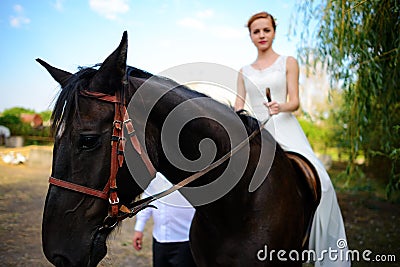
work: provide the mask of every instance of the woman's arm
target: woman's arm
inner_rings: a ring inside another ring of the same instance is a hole
[[[245,104],[246,93],[243,76],[242,71],[242,69],[241,69],[238,75],[237,84],[237,93],[234,107],[235,111],[237,111],[243,109]]]
[[[287,91],[288,97],[287,102],[283,103],[278,103],[275,101],[273,101],[265,104],[269,107],[271,115],[277,114],[281,112],[291,112],[296,111],[299,107],[299,69],[298,64],[296,59],[292,57],[287,57],[286,69]]]

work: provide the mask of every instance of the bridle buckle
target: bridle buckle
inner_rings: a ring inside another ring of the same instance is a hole
[[[114,120],[113,123],[113,127],[119,130],[123,129],[122,128],[123,122],[119,120]]]
[[[114,200],[111,198],[109,198],[109,202],[111,205],[115,205],[119,204],[119,197],[118,197]]]

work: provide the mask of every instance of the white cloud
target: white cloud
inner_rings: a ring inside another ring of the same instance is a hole
[[[208,9],[206,10],[200,11],[196,13],[196,17],[201,18],[209,18],[214,16],[214,10],[210,9]]]
[[[214,16],[214,10],[210,9],[205,9],[207,10],[198,11],[195,15],[194,17],[186,17],[182,19],[177,21],[177,25],[187,28],[199,30],[202,30],[206,28],[206,26],[204,22],[205,20]]]
[[[165,40],[161,40],[159,45],[161,46],[159,47],[165,48],[169,48],[173,45],[172,44],[171,40],[163,39]]]
[[[221,38],[222,39],[239,39],[243,38],[247,36],[247,32],[242,28],[236,28],[229,26],[219,25],[221,26],[217,26],[213,27],[210,29],[213,34],[217,37]]]
[[[22,6],[18,4],[13,6],[15,7],[13,8],[16,13],[22,13],[24,10]]]
[[[24,24],[28,24],[32,21],[27,17],[25,16],[24,12],[24,8],[20,5],[16,4],[13,8],[16,14],[12,16],[10,16],[10,25],[13,27],[18,28],[22,26]]]
[[[53,2],[53,6],[56,10],[61,11],[63,10],[63,5],[65,0],[57,0]]]
[[[223,25],[219,25],[213,21],[212,17],[213,18],[215,14],[213,9],[208,9],[201,11],[197,12],[194,17],[186,17],[182,19],[177,21],[177,24],[182,27],[202,31],[206,31],[211,34],[220,39],[228,39],[230,40],[235,39],[239,39],[243,38],[247,36],[247,32],[242,28],[236,28],[231,26]]]
[[[178,21],[177,24],[183,27],[200,30],[204,29],[205,27],[204,23],[201,20],[187,17],[188,18],[184,18]]]
[[[129,3],[128,5],[129,0],[89,0],[89,3],[92,10],[105,17],[108,19],[113,20],[117,19],[117,15],[125,13],[129,11]]]
[[[160,4],[157,10],[156,8],[156,12],[159,14],[163,14],[167,13],[168,9],[169,6],[165,3],[161,5]]]

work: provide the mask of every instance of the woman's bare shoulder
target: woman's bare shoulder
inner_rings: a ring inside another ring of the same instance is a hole
[[[296,59],[292,56],[287,56],[286,63],[288,65],[293,65],[291,66],[295,65],[298,66],[298,62],[297,59]]]

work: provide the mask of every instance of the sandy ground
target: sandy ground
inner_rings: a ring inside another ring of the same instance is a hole
[[[15,166],[5,164],[0,159],[0,239],[2,243],[0,251],[0,266],[51,266],[44,257],[41,246],[41,224],[44,201],[48,185],[47,179],[50,172],[49,164],[31,166],[27,164]],[[339,193],[338,196],[346,226],[349,244],[351,249],[357,249],[361,251],[368,249],[372,251],[373,255],[380,254],[386,255],[390,254],[396,256],[396,263],[354,262],[352,266],[400,266],[400,232],[398,228],[400,224],[400,205],[374,198],[370,194],[357,192],[358,193]],[[133,249],[131,240],[133,233],[134,219],[127,219],[110,237],[108,243],[108,253],[99,266],[151,266],[151,222],[145,230],[145,246],[139,253]],[[28,155],[30,151],[36,147],[22,148],[21,153]],[[0,154],[10,151],[0,147]]]
[[[0,240],[2,240],[2,245],[0,251],[0,266],[52,266],[46,259],[42,251],[41,242],[41,225],[44,203],[48,185],[48,177],[50,173],[50,163],[46,163],[39,166],[29,166],[32,164],[16,165],[5,164],[0,157]],[[110,236],[108,242],[108,254],[98,266],[136,266],[140,267],[151,266],[151,260],[152,256],[151,249],[151,220],[145,228],[144,245],[142,251],[138,252],[133,249],[131,239],[133,235],[133,230],[135,219],[126,219]],[[38,147],[27,147],[20,149],[6,149],[0,146],[0,155],[8,153],[10,151],[17,151],[28,157],[31,150],[36,150]],[[52,148],[39,148],[47,150]]]

